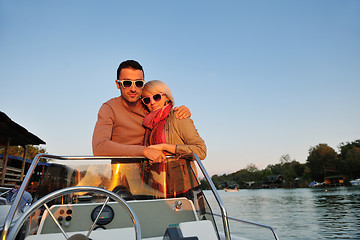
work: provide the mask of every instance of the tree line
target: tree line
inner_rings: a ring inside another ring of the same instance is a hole
[[[215,175],[211,177],[216,187],[220,189],[227,187],[231,188],[235,187],[246,188],[244,187],[258,188],[263,187],[268,180],[270,176],[282,176],[282,182],[281,187],[306,187],[311,181],[323,182],[325,177],[341,175],[346,176],[348,181],[360,177],[360,138],[352,142],[340,143],[337,152],[325,143],[321,143],[309,149],[309,154],[305,163],[301,163],[292,158],[287,154],[280,157],[280,163],[274,165],[270,164],[266,168],[261,170],[257,168],[255,164],[250,164],[244,169],[239,170],[231,174]],[[27,151],[26,158],[33,159],[39,153],[46,153],[45,149],[39,146],[27,145]],[[20,146],[10,146],[8,150],[8,155],[23,156],[24,148]],[[201,182],[204,189],[208,189],[209,187],[203,178]],[[0,154],[4,154],[4,147],[0,147]]]
[[[45,148],[44,148],[40,146],[31,145],[27,145],[26,148],[26,158],[29,159],[33,159],[37,154],[42,153],[47,153]],[[8,155],[12,155],[14,156],[21,157],[22,159],[24,152],[24,147],[20,146],[9,146],[8,151]],[[4,154],[5,148],[6,147],[2,146],[0,148],[0,154]]]
[[[270,177],[277,176],[281,176],[282,184],[276,187],[306,187],[311,181],[324,182],[324,177],[339,176],[346,176],[346,180],[345,184],[348,184],[350,180],[360,177],[360,138],[352,142],[341,143],[338,147],[338,152],[326,144],[322,143],[310,148],[306,163],[302,163],[290,158],[289,153],[280,157],[280,163],[274,165],[270,164],[266,168],[261,170],[257,168],[255,164],[250,164],[245,168],[230,174],[214,175],[211,178],[217,188],[220,189],[228,187],[231,188],[237,187],[244,188],[259,188],[267,186],[265,183],[269,182]],[[204,189],[208,189],[209,187],[206,181],[202,178],[201,182]]]

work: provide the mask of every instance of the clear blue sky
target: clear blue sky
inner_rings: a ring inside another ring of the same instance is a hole
[[[208,156],[204,163],[211,175],[234,172],[254,162],[261,170],[269,164],[277,164],[282,155],[289,154],[291,158],[304,164],[310,147],[324,142],[336,150],[341,142],[350,142],[360,138],[360,0],[307,0],[295,1],[269,0],[189,1],[99,1],[84,0],[46,1],[0,0],[0,110],[46,142],[45,148],[50,154],[67,155],[92,155],[91,138],[98,111],[102,103],[120,94],[114,83],[116,69],[121,60],[137,59],[145,69],[146,80],[158,79],[167,83],[172,91],[177,105],[187,105],[191,110],[193,119],[208,148]]]

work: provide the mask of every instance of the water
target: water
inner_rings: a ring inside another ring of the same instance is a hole
[[[291,240],[334,239],[360,239],[360,187],[338,187],[336,188],[315,188],[293,189],[264,189],[248,190],[242,189],[237,192],[232,192],[218,191],[225,205],[229,216],[267,225],[273,226],[280,240],[287,239]],[[230,222],[232,233],[253,239],[274,239],[270,230],[259,230],[242,223],[238,223]],[[206,195],[211,205],[215,204],[215,199],[211,197],[211,192],[206,190]],[[220,213],[219,208],[213,208],[214,212]],[[221,219],[219,219],[218,224],[222,226]],[[251,231],[253,234],[247,235],[246,233]]]

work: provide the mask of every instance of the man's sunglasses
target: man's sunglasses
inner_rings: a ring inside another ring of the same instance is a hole
[[[143,88],[145,83],[145,81],[143,80],[115,80],[120,84],[121,84],[123,88],[130,88],[133,84],[134,83],[137,88]]]
[[[165,93],[159,93],[154,95],[149,97],[145,97],[141,99],[144,104],[147,105],[151,103],[151,99],[152,99],[156,102],[160,101],[163,95],[165,95]]]

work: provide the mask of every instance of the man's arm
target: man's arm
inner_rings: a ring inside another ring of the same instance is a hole
[[[115,118],[112,108],[106,104],[103,104],[99,111],[97,121],[94,129],[92,141],[93,153],[96,156],[139,156],[143,155],[144,147],[139,145],[130,145],[122,144],[112,141],[112,135]]]
[[[98,115],[98,119],[95,126],[92,140],[93,154],[96,156],[144,156],[151,160],[158,162],[164,160],[165,156],[161,151],[153,149],[149,149],[143,146],[139,145],[135,145],[123,144],[112,141],[112,134],[114,125],[115,117],[113,111],[109,105],[105,104],[100,108]]]

